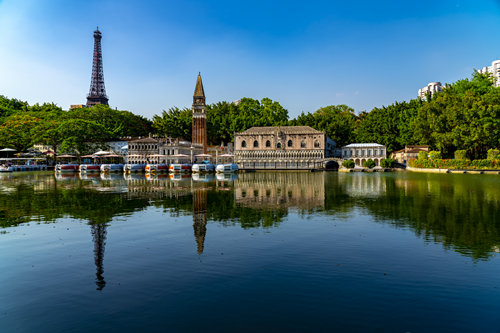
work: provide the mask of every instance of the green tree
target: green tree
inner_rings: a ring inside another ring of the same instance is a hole
[[[354,131],[357,119],[353,109],[345,105],[333,105],[320,108],[315,112],[305,114],[303,111],[297,118],[290,121],[289,124],[293,126],[309,126],[315,129],[326,132],[324,133],[336,142],[339,147],[354,142]]]
[[[191,140],[192,126],[192,110],[187,108],[181,109],[176,107],[172,107],[167,111],[163,111],[161,116],[155,115],[153,118],[153,122],[152,126],[156,133],[161,135],[166,136],[177,138],[182,138],[187,140]]]
[[[60,152],[67,153],[76,153],[80,155],[91,154],[95,148],[101,146],[102,142],[109,140],[113,134],[106,130],[103,125],[96,123],[97,122],[81,119],[70,119],[62,122],[55,130],[55,132],[62,140],[60,148]]]

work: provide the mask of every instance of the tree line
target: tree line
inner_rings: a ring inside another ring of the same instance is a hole
[[[207,105],[207,134],[209,144],[216,145],[233,141],[234,133],[243,131],[253,126],[309,126],[324,132],[340,146],[355,142],[373,142],[386,145],[388,153],[402,148],[406,145],[429,145],[431,149],[440,151],[443,157],[453,157],[455,150],[464,150],[467,157],[471,159],[485,158],[487,150],[500,147],[500,88],[496,88],[491,74],[482,74],[475,72],[470,79],[463,79],[449,85],[442,91],[426,98],[394,103],[388,106],[376,107],[369,112],[355,113],[354,109],[346,105],[325,106],[313,112],[303,112],[295,118],[289,119],[288,111],[276,101],[266,98],[260,100],[245,98],[233,103],[225,101]],[[0,146],[9,146],[22,151],[34,143],[44,143],[55,147],[59,145],[61,151],[75,150],[82,152],[85,148],[82,142],[100,142],[124,136],[144,136],[152,133],[161,136],[180,137],[190,141],[192,129],[192,112],[190,108],[173,107],[153,117],[152,121],[127,111],[120,111],[101,105],[90,108],[65,111],[53,104],[33,105],[0,96]]]

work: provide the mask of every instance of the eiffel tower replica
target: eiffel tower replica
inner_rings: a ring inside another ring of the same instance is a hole
[[[91,107],[98,104],[103,104],[108,105],[108,98],[106,94],[104,82],[102,57],[101,44],[102,35],[98,28],[94,31],[94,44],[93,63],[91,81],[90,89],[89,93],[87,97],[87,101],[86,106]]]

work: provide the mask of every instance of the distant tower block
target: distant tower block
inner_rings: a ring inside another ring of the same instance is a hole
[[[192,144],[199,144],[203,146],[203,153],[206,154],[207,142],[206,110],[205,97],[202,81],[200,73],[198,74],[197,80],[193,98],[192,113]]]
[[[94,42],[93,65],[92,72],[90,89],[89,93],[87,97],[87,101],[86,106],[89,107],[99,104],[103,104],[108,105],[108,98],[106,94],[104,82],[101,43],[102,35],[98,28],[94,32]]]

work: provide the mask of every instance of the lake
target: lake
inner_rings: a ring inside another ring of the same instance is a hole
[[[208,176],[147,177],[143,175],[64,175],[56,177],[49,172],[0,174],[0,332],[257,332],[327,332],[338,331],[431,332],[500,332],[500,175],[425,174],[405,172],[385,173],[290,172]]]

